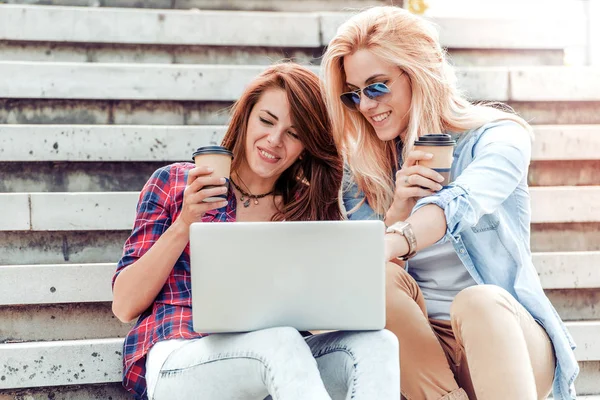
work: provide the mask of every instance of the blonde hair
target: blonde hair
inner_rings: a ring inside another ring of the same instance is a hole
[[[323,85],[327,107],[331,117],[333,133],[336,144],[343,154],[360,191],[364,193],[371,207],[379,214],[384,214],[392,203],[394,183],[393,171],[399,167],[395,141],[382,142],[376,135],[374,129],[360,113],[347,110],[339,99],[340,94],[347,91],[343,58],[364,48],[381,59],[399,67],[408,77],[412,90],[411,107],[409,111],[409,120],[402,148],[403,158],[412,150],[414,141],[421,135],[431,133],[461,133],[481,126],[489,122],[500,120],[513,120],[531,133],[531,128],[523,119],[513,113],[494,108],[491,104],[472,104],[458,91],[456,74],[439,42],[438,32],[433,24],[398,7],[382,6],[368,9],[357,14],[339,27],[336,35],[329,44],[322,61]]]

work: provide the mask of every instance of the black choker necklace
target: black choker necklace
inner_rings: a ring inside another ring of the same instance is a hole
[[[273,194],[274,190],[271,190],[270,192],[258,195],[254,195],[246,192],[239,187],[231,177],[230,181],[233,185],[241,194],[240,201],[242,201],[245,208],[249,207],[251,198],[252,199],[254,199],[254,204],[257,205],[259,204],[258,199],[263,198],[269,195]],[[244,184],[246,188],[248,187]]]

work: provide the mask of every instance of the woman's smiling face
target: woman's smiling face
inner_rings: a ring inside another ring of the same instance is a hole
[[[258,178],[275,180],[298,159],[304,149],[303,145],[291,120],[291,108],[284,90],[273,88],[265,91],[253,108],[250,114],[247,127],[245,149],[245,157],[249,168]]]
[[[343,58],[344,69],[346,76],[346,84],[350,91],[357,90],[374,83],[384,83],[391,91],[390,95],[386,96],[385,102],[370,99],[361,92],[358,110],[373,127],[379,139],[383,141],[390,141],[399,136],[404,136],[409,120],[409,113],[411,105],[412,92],[408,76],[400,68],[381,59],[365,48]]]

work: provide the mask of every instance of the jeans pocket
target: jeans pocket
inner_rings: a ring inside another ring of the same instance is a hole
[[[185,396],[181,397],[177,397],[181,394],[179,389],[185,386],[181,384],[185,382],[184,369],[172,369],[174,370],[161,371],[153,391],[152,396],[149,400],[162,400],[167,399],[171,400],[181,398],[186,398]]]

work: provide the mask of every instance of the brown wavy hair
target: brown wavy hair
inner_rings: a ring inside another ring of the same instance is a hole
[[[291,110],[291,119],[305,148],[302,157],[284,171],[275,184],[275,193],[283,197],[281,208],[273,217],[273,221],[293,221],[338,220],[342,219],[339,198],[343,172],[343,161],[335,145],[331,130],[331,126],[324,100],[321,94],[319,77],[308,68],[292,62],[282,62],[269,67],[250,83],[232,108],[231,120],[221,145],[235,153],[231,171],[236,171],[245,157],[245,145],[248,122],[251,111],[265,91],[273,88],[282,89],[286,94]]]

